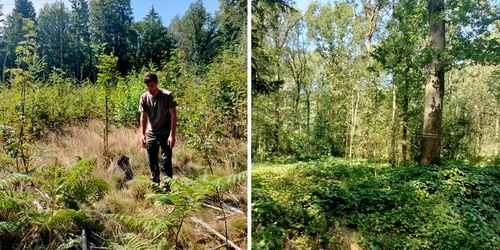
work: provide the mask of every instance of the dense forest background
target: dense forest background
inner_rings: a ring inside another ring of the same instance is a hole
[[[418,162],[421,154],[424,113],[424,92],[430,62],[437,53],[446,72],[444,83],[444,104],[442,109],[441,156],[445,159],[461,159],[498,156],[499,128],[499,67],[498,43],[499,36],[498,5],[490,1],[445,1],[443,16],[446,22],[446,47],[439,52],[432,48],[429,41],[427,1],[344,1],[320,4],[313,1],[304,12],[293,8],[290,1],[254,1],[252,73],[253,109],[252,149],[253,157],[257,161],[272,155],[318,156],[327,155],[351,158],[361,157],[394,162],[394,165],[406,165],[411,162]]]
[[[143,20],[133,20],[130,0],[71,0],[70,7],[61,2],[48,3],[36,12],[30,0],[16,0],[14,10],[7,15],[0,14],[0,142],[0,248],[33,248],[56,249],[99,247],[118,249],[152,249],[230,246],[246,247],[246,177],[246,26],[247,2],[239,0],[221,0],[215,13],[207,12],[201,0],[192,3],[186,13],[181,13],[165,26],[154,6]],[[138,128],[139,122],[138,101],[145,88],[141,78],[148,71],[157,71],[160,87],[172,91],[178,103],[178,143],[174,150],[174,169],[173,192],[166,192],[150,183],[146,154],[139,146]],[[122,154],[126,156],[134,177],[130,182],[114,165]]]
[[[311,1],[305,10],[298,9],[293,0],[252,0],[252,143],[252,244],[257,249],[495,249],[500,247],[500,203],[499,121],[500,115],[500,25],[498,1],[440,0],[407,0]]]

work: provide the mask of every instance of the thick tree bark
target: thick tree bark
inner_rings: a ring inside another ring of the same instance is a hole
[[[429,35],[431,43],[431,47],[435,50],[432,61],[429,66],[429,74],[425,88],[424,111],[421,157],[420,162],[423,164],[433,163],[440,164],[440,152],[441,128],[444,88],[444,67],[440,55],[445,47],[445,34],[444,7],[444,0],[429,0],[428,5],[428,9],[430,17],[429,22]]]

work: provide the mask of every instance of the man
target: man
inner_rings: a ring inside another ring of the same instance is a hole
[[[173,177],[172,166],[172,149],[174,148],[176,140],[176,103],[170,91],[158,88],[158,79],[156,74],[152,72],[147,72],[144,77],[143,80],[147,90],[140,98],[139,105],[141,131],[142,135],[141,142],[143,148],[147,149],[149,164],[152,176],[151,180],[156,183],[160,184],[160,169],[158,163],[158,153],[160,150],[161,158],[160,168],[163,173],[172,178]],[[165,187],[169,190],[169,184],[164,182]]]

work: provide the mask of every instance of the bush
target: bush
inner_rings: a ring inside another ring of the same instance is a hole
[[[306,237],[313,247],[332,248],[341,247],[342,235],[336,237],[330,233],[334,228],[343,227],[354,230],[361,236],[357,242],[367,248],[400,249],[493,249],[500,247],[500,168],[496,165],[479,166],[463,164],[452,164],[440,167],[431,165],[399,168],[391,168],[381,164],[367,164],[362,162],[351,165],[340,159],[324,158],[319,160],[285,165],[268,165],[254,167],[253,182],[253,202],[254,244],[258,246],[270,245],[281,247],[297,239]]]

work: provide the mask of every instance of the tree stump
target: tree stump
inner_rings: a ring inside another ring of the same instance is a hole
[[[114,169],[122,173],[123,175],[123,182],[125,182],[133,179],[134,175],[129,163],[129,157],[128,157],[124,155],[119,155],[116,160],[114,165]]]

